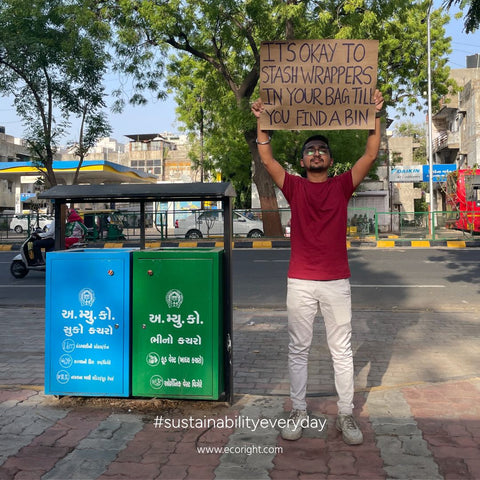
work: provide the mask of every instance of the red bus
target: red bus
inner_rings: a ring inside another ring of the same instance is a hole
[[[453,171],[447,176],[446,195],[447,211],[453,213],[448,215],[447,226],[456,229],[473,233],[480,233],[480,169],[474,168],[464,169]]]

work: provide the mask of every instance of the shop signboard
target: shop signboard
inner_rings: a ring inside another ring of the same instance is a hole
[[[411,182],[415,183],[422,182],[429,182],[430,174],[430,170],[429,165],[414,165],[404,166],[398,165],[390,169],[390,182],[399,183],[407,183]],[[449,173],[456,170],[456,164],[435,164],[432,166],[433,176],[433,182],[445,182]]]
[[[422,165],[418,165],[414,166],[396,166],[390,169],[390,181],[395,183],[410,182],[423,182],[423,170]]]
[[[453,171],[457,170],[456,164],[434,164],[432,167],[433,178],[433,182],[446,182],[448,174]],[[423,165],[423,181],[428,183],[430,176],[429,165]]]

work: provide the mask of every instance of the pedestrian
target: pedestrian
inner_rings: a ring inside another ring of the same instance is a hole
[[[306,178],[288,173],[273,157],[269,133],[261,129],[259,120],[264,108],[262,101],[258,100],[252,104],[252,112],[257,118],[257,137],[258,151],[263,164],[273,180],[283,193],[291,207],[291,253],[287,283],[287,305],[289,338],[288,355],[292,409],[286,426],[281,433],[284,439],[295,440],[301,437],[303,426],[308,425],[306,398],[308,356],[312,340],[313,322],[319,308],[325,323],[327,341],[333,362],[335,383],[338,397],[336,427],[342,434],[343,439],[349,446],[363,443],[363,435],[353,415],[354,378],[353,357],[351,345],[351,308],[350,273],[348,262],[346,240],[348,202],[354,191],[366,176],[377,157],[380,145],[380,115],[383,105],[383,95],[376,89],[374,97],[376,116],[374,129],[369,131],[364,153],[349,171],[330,178],[329,169],[334,162],[328,139],[321,135],[310,136],[303,145],[300,166],[305,169]]]

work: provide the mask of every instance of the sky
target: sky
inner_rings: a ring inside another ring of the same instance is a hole
[[[129,106],[120,114],[109,113],[109,120],[113,130],[111,137],[122,143],[127,143],[128,139],[124,135],[143,133],[180,133],[181,124],[176,120],[175,110],[176,106],[172,96],[163,101],[153,99],[153,94],[146,106]],[[451,18],[450,22],[446,27],[446,34],[452,38],[451,46],[453,50],[449,60],[449,66],[453,69],[466,68],[466,57],[480,52],[480,31],[468,35],[463,32],[463,18],[456,20],[453,15],[458,9],[452,8],[449,13]],[[12,102],[10,98],[0,97],[0,126],[4,126],[7,134],[21,138],[24,131],[21,120],[17,116],[15,110],[12,106]],[[117,88],[120,82],[120,78],[112,74],[106,78],[106,90],[110,91]],[[435,9],[440,7],[442,0],[434,0]],[[65,143],[74,138],[75,132],[65,138]]]

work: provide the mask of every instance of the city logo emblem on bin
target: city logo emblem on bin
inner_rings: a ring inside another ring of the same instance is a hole
[[[75,342],[71,339],[65,339],[62,343],[62,348],[64,352],[70,353],[74,351],[76,347]]]
[[[167,304],[169,308],[180,308],[183,302],[183,296],[182,292],[176,289],[171,289],[173,290],[168,291],[165,298]]]
[[[160,356],[155,352],[151,352],[147,355],[146,360],[147,365],[152,366],[156,366],[160,364]]]
[[[60,357],[59,361],[60,365],[65,368],[69,368],[72,366],[73,362],[73,358],[68,354],[64,354]]]
[[[79,293],[79,299],[81,306],[92,306],[95,301],[95,294],[93,290],[89,288],[83,288]]]
[[[151,387],[155,389],[159,389],[163,387],[164,382],[163,378],[159,375],[155,375],[151,377],[150,382]]]
[[[61,370],[56,373],[56,378],[57,382],[61,384],[65,384],[69,382],[70,380],[70,375],[67,371],[63,370]]]

